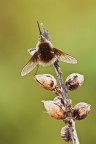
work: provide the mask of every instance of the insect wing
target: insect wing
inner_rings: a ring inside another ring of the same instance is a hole
[[[72,64],[76,64],[77,62],[77,60],[73,57],[68,54],[65,53],[55,48],[53,48],[55,54],[58,60],[64,62]]]
[[[37,55],[38,57],[37,53],[37,51],[33,56],[32,58],[31,56],[31,58],[28,62],[24,67],[21,72],[21,76],[24,76],[29,73],[37,66],[38,62]]]
[[[36,48],[30,48],[29,50],[28,48],[28,53],[33,56],[36,51]]]

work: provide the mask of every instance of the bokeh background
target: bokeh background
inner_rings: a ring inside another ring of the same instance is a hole
[[[63,78],[65,79],[70,73],[77,72],[85,75],[85,80],[84,85],[79,89],[73,92],[69,92],[69,96],[72,100],[74,105],[79,102],[83,101],[88,103],[92,105],[92,110],[89,116],[84,120],[76,122],[76,127],[81,144],[96,144],[96,0],[46,0],[0,0],[0,144],[41,144],[39,143],[46,144],[66,144],[66,142],[61,139],[60,134],[60,130],[65,124],[61,121],[53,119],[43,112],[44,108],[41,100],[53,99],[55,95],[51,92],[43,89],[37,84],[33,77],[36,70],[32,71],[28,76],[22,77],[20,75],[22,68],[30,58],[30,56],[27,52],[27,49],[31,47],[35,47],[36,43],[37,43],[39,34],[37,26],[36,21],[43,22],[46,28],[48,29],[51,40],[55,47],[60,49],[64,51],[77,58],[78,62],[77,66],[64,63],[60,63],[61,68],[63,72]],[[49,73],[56,76],[53,66],[44,68],[40,67],[38,73]]]

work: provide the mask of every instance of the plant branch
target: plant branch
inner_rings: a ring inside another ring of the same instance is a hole
[[[57,74],[59,83],[61,88],[62,96],[62,97],[64,101],[64,105],[66,108],[67,104],[67,100],[68,96],[67,98],[67,92],[65,88],[64,83],[62,77],[62,73],[60,69],[60,67],[58,63],[58,62],[57,60],[54,64],[55,69]]]
[[[62,77],[62,73],[60,69],[60,67],[58,63],[58,62],[57,60],[54,64],[54,65],[58,79],[61,89],[62,96],[64,103],[64,105],[67,111],[66,114],[67,115],[65,120],[63,121],[67,121],[65,122],[69,125],[69,129],[70,133],[73,143],[74,144],[79,144],[79,141],[75,127],[75,122],[72,118],[72,115],[70,115],[70,110],[71,104],[69,107],[68,104],[68,97],[66,89],[64,85],[64,83]]]
[[[73,143],[74,144],[79,144],[79,140],[77,134],[75,126],[75,121],[72,119],[70,119],[69,125],[69,129]]]
[[[66,114],[66,119],[64,121],[69,125],[69,129],[71,137],[72,138],[73,144],[79,144],[79,141],[75,127],[75,122],[72,118],[72,113],[70,117],[70,112],[71,104],[69,107],[69,105],[68,101],[69,103],[67,91],[64,84],[62,76],[62,73],[60,67],[58,63],[58,59],[54,64],[54,65],[58,79],[60,87],[61,87],[61,92],[62,98],[64,102],[64,105],[67,111]],[[45,29],[43,24],[41,23],[40,22],[40,26],[42,34],[47,40],[51,40],[49,38],[48,31]]]

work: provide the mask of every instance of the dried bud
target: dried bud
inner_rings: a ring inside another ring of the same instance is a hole
[[[70,91],[77,89],[78,88],[83,84],[84,80],[84,76],[80,74],[76,73],[72,73],[74,74],[70,74],[67,78],[65,83],[67,88],[69,89],[67,90],[72,90]]]
[[[55,89],[55,88],[57,84],[57,82],[55,78],[53,78],[55,77],[49,74],[41,74],[39,75],[35,75],[35,78],[38,83],[44,88],[48,90],[52,90]]]
[[[46,110],[50,116],[56,119],[64,119],[65,108],[63,104],[59,101],[58,100],[56,101],[50,101],[52,100],[44,101],[45,100],[41,101],[44,103],[44,106]]]
[[[72,140],[69,129],[68,125],[67,125],[61,129],[61,136],[63,139],[64,140],[67,142],[72,141]]]
[[[62,103],[64,106],[64,101],[62,97],[63,96],[56,96],[53,100],[57,102]]]
[[[88,104],[83,102],[79,102],[81,103],[76,104],[74,107],[73,117],[78,120],[82,120],[82,119],[86,118],[91,110],[91,105]]]

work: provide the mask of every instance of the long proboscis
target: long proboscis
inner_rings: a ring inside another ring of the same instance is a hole
[[[38,28],[41,36],[42,33],[40,27],[38,20],[37,22]]]

